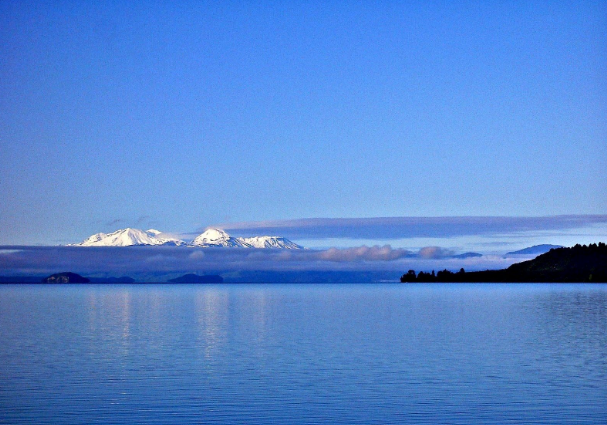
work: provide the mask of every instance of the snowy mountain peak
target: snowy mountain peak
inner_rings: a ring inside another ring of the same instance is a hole
[[[302,249],[302,247],[283,237],[271,236],[260,236],[247,238],[233,237],[223,230],[216,228],[208,228],[207,230],[192,241],[191,246],[208,247],[231,247],[254,248],[269,248],[292,249]]]
[[[233,238],[226,232],[220,229],[216,228],[208,228],[201,234],[194,239],[190,244],[191,246],[204,247],[243,247],[241,241],[237,238]]]
[[[124,228],[111,233],[98,233],[86,239],[80,243],[70,245],[73,246],[113,246],[117,247],[130,246],[153,245],[183,245],[186,243],[178,239],[159,237],[162,232],[151,229],[147,231],[131,228]]]
[[[239,238],[243,244],[253,248],[270,248],[293,249],[304,249],[301,246],[287,239],[282,237],[272,236],[260,236],[256,237],[244,238]]]
[[[227,247],[252,248],[297,249],[302,249],[302,247],[287,239],[282,237],[272,236],[260,236],[247,238],[233,237],[223,230],[218,228],[208,228],[201,234],[188,244],[181,240],[173,237],[169,234],[153,229],[143,230],[131,228],[124,228],[111,233],[98,233],[89,237],[80,243],[74,244],[70,244],[70,246],[100,246],[113,247],[136,246],[149,246],[168,245],[179,246],[186,245],[194,247]]]
[[[207,238],[212,239],[216,239],[229,238],[230,236],[229,234],[221,229],[217,228],[209,228],[205,230],[205,232],[200,236],[204,236],[203,235]]]

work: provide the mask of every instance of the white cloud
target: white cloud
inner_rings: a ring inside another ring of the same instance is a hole
[[[200,250],[197,250],[193,252],[187,257],[193,260],[200,260],[204,258],[205,256],[204,252]]]
[[[453,255],[453,252],[449,250],[436,246],[431,246],[427,247],[421,248],[418,254],[420,257],[429,259],[430,258],[443,258],[448,257]]]
[[[390,261],[403,258],[412,254],[408,250],[400,249],[394,249],[389,245],[385,245],[383,246],[371,246],[373,247],[363,246],[343,249],[331,248],[325,251],[318,251],[317,256],[318,260],[339,262],[356,261]]]

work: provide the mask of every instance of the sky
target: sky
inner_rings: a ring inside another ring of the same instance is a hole
[[[500,243],[504,247],[607,239],[607,2],[576,1],[486,2],[309,1],[139,2],[5,1],[0,3],[0,245],[52,245],[78,242],[92,234],[133,227],[193,235],[214,224],[246,233],[272,222],[292,223],[286,233],[314,247],[346,247],[390,243],[394,248],[415,249],[431,244],[464,249]],[[297,220],[354,219],[365,229],[364,221],[384,218],[413,219],[429,233],[325,233],[321,236],[294,230]],[[508,227],[487,237],[483,223],[463,235],[451,220],[459,217],[522,218],[552,217],[555,226],[522,229]],[[558,226],[562,216],[580,216],[580,226]],[[427,218],[442,218],[445,232],[438,236]]]

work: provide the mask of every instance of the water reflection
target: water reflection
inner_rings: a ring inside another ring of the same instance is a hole
[[[551,360],[558,367],[574,367],[578,375],[585,376],[596,384],[607,382],[607,287],[603,285],[557,285],[549,290],[550,292],[542,296],[536,295],[526,308],[527,312],[538,316],[534,332],[536,339],[535,343],[543,345],[541,352],[544,356],[544,361]]]
[[[195,299],[196,322],[198,330],[198,346],[202,347],[204,356],[208,361],[214,357],[221,355],[221,347],[226,343],[228,324],[230,319],[229,312],[229,296],[225,291],[217,289],[196,290]]]
[[[268,323],[268,296],[266,290],[257,290],[253,295],[250,305],[251,307],[251,318],[255,331],[254,335],[257,337],[258,343],[262,343],[266,340]]]
[[[7,423],[217,423],[221,424],[306,423],[605,423],[607,402],[607,287],[524,285],[270,285],[178,285],[88,286],[39,287],[9,292],[0,287],[0,360],[0,409]]]
[[[124,355],[128,355],[131,336],[132,310],[132,295],[130,289],[124,289],[116,291],[92,290],[88,292],[87,296],[89,327],[91,335],[95,335],[90,340],[91,345],[97,347],[101,344],[107,345],[113,349],[120,349]]]

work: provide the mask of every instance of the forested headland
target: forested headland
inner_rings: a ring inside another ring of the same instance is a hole
[[[506,269],[466,272],[463,268],[456,272],[445,270],[430,273],[422,271],[416,274],[415,270],[410,270],[399,279],[404,283],[423,282],[549,282],[568,282],[575,283],[579,282],[602,283],[607,282],[607,245],[601,242],[597,244],[583,245],[576,245],[570,248],[562,248],[552,249],[548,252],[539,256],[532,260],[514,264]]]

